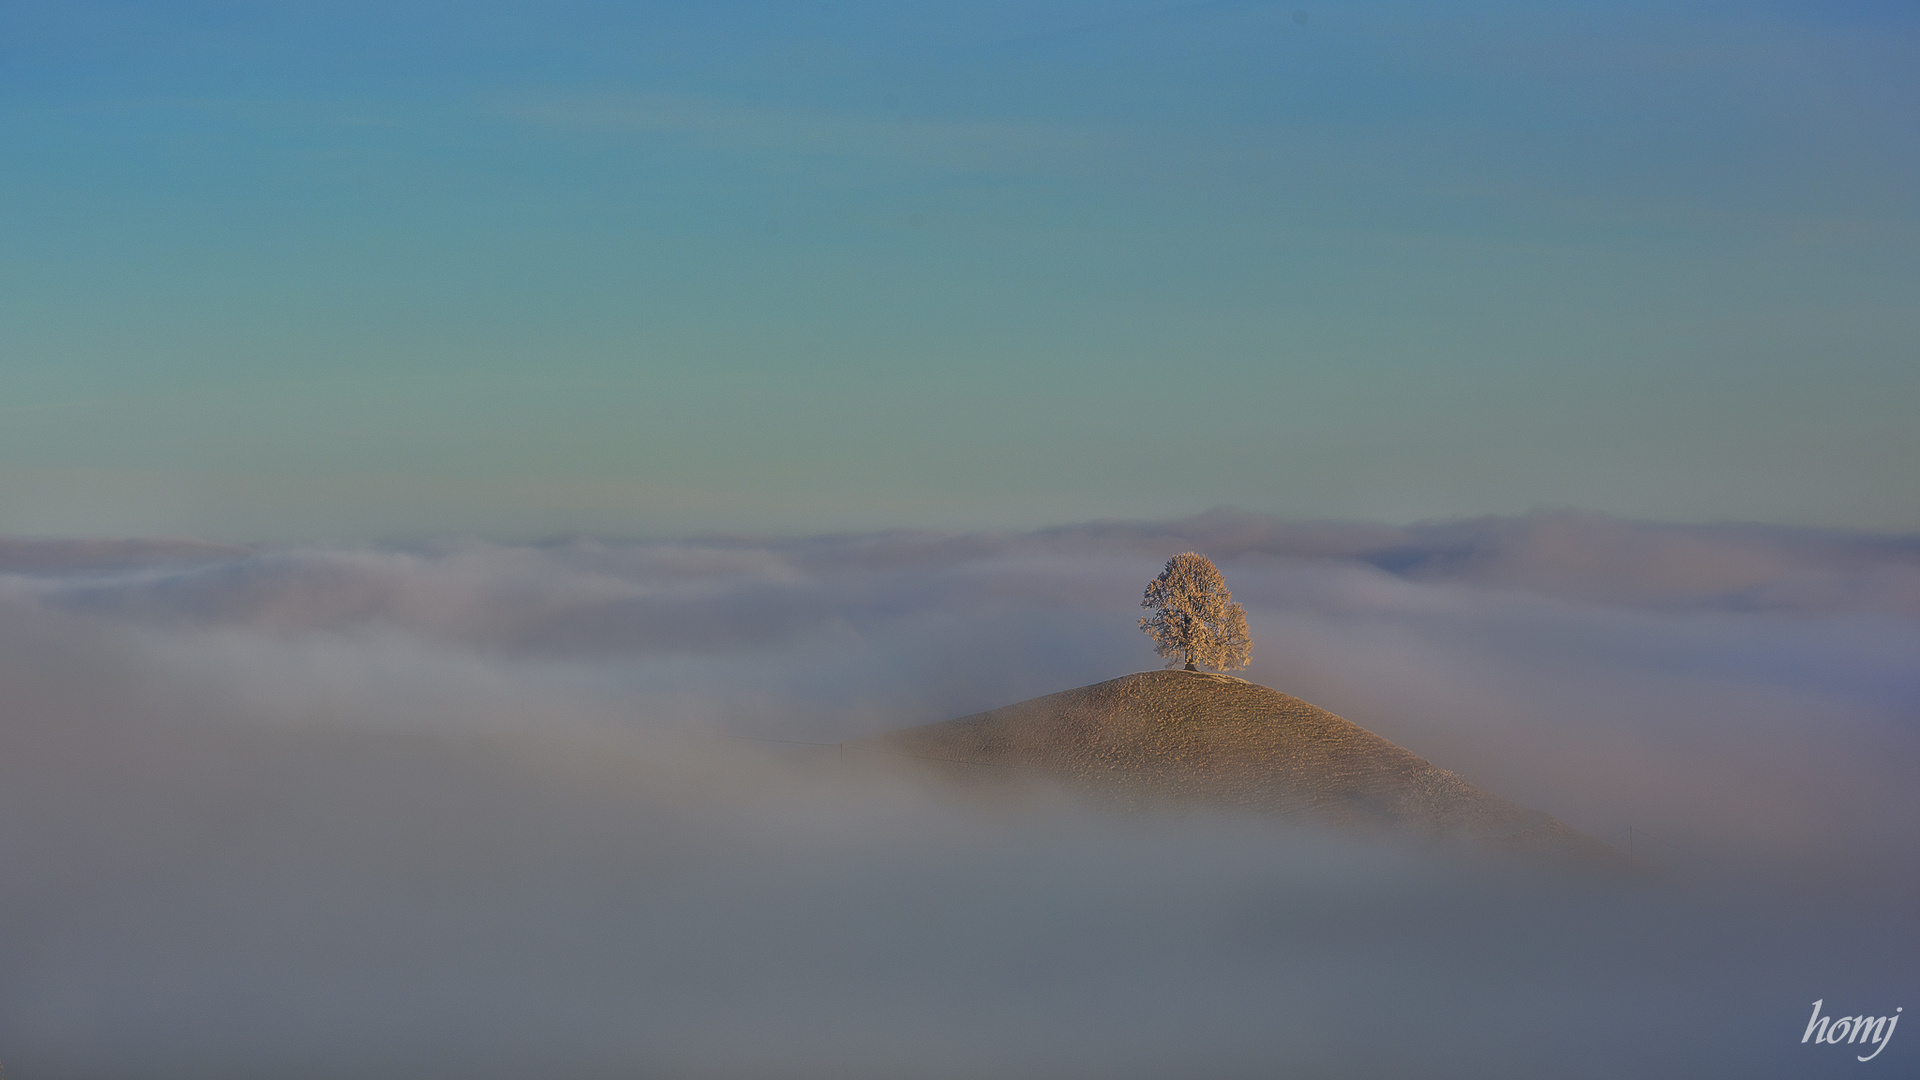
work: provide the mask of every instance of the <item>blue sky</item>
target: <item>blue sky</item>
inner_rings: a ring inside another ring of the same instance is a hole
[[[1012,526],[1094,517],[1157,517],[1227,504],[1284,515],[1410,520],[1567,505],[1638,517],[1919,529],[1920,113],[1915,107],[1920,18],[1902,5],[1338,4],[968,4],[937,12],[882,4],[11,4],[0,19],[0,531],[350,539],[462,532],[501,536]]]

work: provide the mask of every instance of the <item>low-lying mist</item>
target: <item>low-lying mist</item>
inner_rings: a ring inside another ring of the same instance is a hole
[[[1016,535],[925,535],[252,549],[177,542],[0,542],[0,1063],[18,1077],[690,1077],[1803,1076],[1912,1069],[1915,1030],[1863,1065],[1857,1047],[1801,1045],[1809,1009],[1880,1015],[1914,1002],[1920,872],[1920,540],[1761,528],[1655,526],[1567,513],[1417,527],[1303,525],[1225,511],[1175,523],[1087,525]],[[1561,875],[1476,853],[1212,811],[1111,816],[1045,789],[954,789],[882,768],[848,768],[833,744],[1159,666],[1136,623],[1140,591],[1167,556],[1191,548],[1213,557],[1252,620],[1255,680],[1336,711],[1488,789],[1635,850],[1649,875]]]

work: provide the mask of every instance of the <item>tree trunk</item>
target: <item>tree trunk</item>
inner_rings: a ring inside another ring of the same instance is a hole
[[[1184,670],[1189,671],[1199,671],[1192,659],[1192,654],[1189,649],[1186,653],[1186,661]]]

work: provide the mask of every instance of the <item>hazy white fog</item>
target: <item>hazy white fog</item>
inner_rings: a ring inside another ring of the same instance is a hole
[[[1750,528],[1667,527],[1567,514],[1418,527],[1303,525],[1222,512],[1176,523],[1087,525],[1022,535],[890,535],[805,539],[248,549],[180,543],[12,541],[0,553],[0,1063],[19,1076],[1242,1076],[1301,1070],[1328,1076],[1800,1076],[1911,1069],[1919,1027],[1864,1066],[1842,1048],[1798,1045],[1811,1002],[1877,1015],[1914,1002],[1920,757],[1920,540]],[[1561,881],[1487,862],[1226,815],[1114,820],[1045,793],[1003,808],[878,773],[838,771],[821,743],[965,713],[1157,665],[1135,622],[1140,589],[1169,554],[1192,548],[1214,557],[1253,621],[1254,679],[1326,706],[1485,786],[1603,837],[1646,828],[1665,875],[1652,882]]]

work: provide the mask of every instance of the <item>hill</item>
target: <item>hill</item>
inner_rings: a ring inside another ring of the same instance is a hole
[[[1232,676],[1169,670],[1139,673],[961,718],[902,730],[846,744],[846,749],[905,755],[934,762],[936,767],[1001,766],[1041,773],[1076,788],[1130,802],[1183,799],[1348,824],[1382,824],[1438,836],[1468,837],[1515,852],[1576,854],[1612,861],[1621,853],[1547,815],[1499,798],[1340,716],[1288,695]]]

